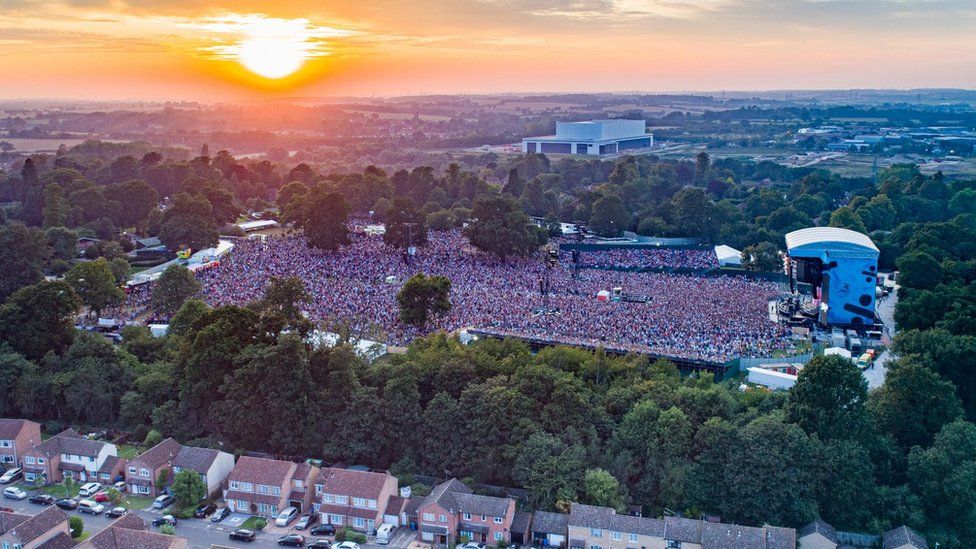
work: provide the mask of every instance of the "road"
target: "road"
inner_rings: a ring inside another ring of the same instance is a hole
[[[249,543],[230,540],[228,536],[247,516],[234,514],[220,523],[214,523],[207,519],[192,519],[180,520],[176,526],[176,535],[188,539],[188,549],[209,549],[213,543],[229,547],[249,547],[253,548],[278,547],[276,541],[282,535],[293,530],[289,528],[279,528],[271,525],[264,531],[258,532],[256,542]],[[82,517],[85,531],[95,534],[108,526],[113,520],[103,514],[94,516],[76,511],[66,511],[69,515]],[[383,546],[373,543],[362,544],[362,549],[405,549],[413,539],[413,532],[402,528],[390,544]],[[19,501],[2,499],[0,506],[12,508],[18,514],[33,515],[43,510],[44,506],[29,503],[27,499]],[[148,524],[166,512],[154,509],[135,510]],[[307,543],[315,539],[305,533]]]
[[[878,315],[881,319],[885,327],[882,341],[889,347],[896,332],[896,328],[894,318],[894,312],[898,297],[897,298],[898,286],[886,297],[878,301],[876,307]],[[879,355],[873,367],[863,372],[868,382],[868,386],[869,390],[879,387],[884,383],[886,372],[886,363],[892,358],[890,349],[886,348],[884,352]]]

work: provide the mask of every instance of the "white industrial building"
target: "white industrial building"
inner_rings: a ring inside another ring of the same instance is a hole
[[[615,119],[577,122],[556,122],[556,135],[522,139],[523,152],[558,154],[603,155],[612,154],[632,150],[653,147],[653,134],[646,133],[646,120]]]

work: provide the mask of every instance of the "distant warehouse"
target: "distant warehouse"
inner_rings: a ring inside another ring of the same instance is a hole
[[[550,136],[525,138],[522,142],[524,152],[563,154],[579,154],[600,155],[613,154],[624,151],[651,147],[653,143],[653,134],[646,133],[646,121],[640,120],[616,119],[612,120],[598,120],[579,122],[556,122],[556,135]]]

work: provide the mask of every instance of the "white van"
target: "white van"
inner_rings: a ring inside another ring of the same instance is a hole
[[[396,528],[393,524],[387,523],[383,523],[376,531],[376,543],[384,545],[390,543],[396,532]]]
[[[283,527],[288,526],[292,521],[298,517],[299,513],[298,508],[294,507],[286,507],[277,517],[275,522],[276,526]]]
[[[90,482],[85,484],[81,487],[79,491],[79,495],[83,497],[89,497],[95,495],[101,488],[101,484],[97,482]]]

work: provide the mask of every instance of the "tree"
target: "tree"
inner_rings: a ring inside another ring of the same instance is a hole
[[[708,173],[710,168],[710,158],[707,152],[702,151],[696,155],[695,174],[695,182],[700,185],[706,182],[708,177]]]
[[[619,482],[608,472],[602,469],[588,469],[585,473],[583,480],[583,494],[584,502],[593,505],[606,507],[610,507],[619,511],[623,510],[624,503]]]
[[[302,228],[309,244],[322,250],[335,251],[341,246],[349,243],[347,221],[350,209],[343,196],[335,192],[327,193],[316,190],[301,198],[293,200],[286,209],[286,218],[294,222],[296,226]]]
[[[115,279],[117,285],[122,286],[127,280],[132,271],[132,267],[127,260],[121,257],[115,257],[109,261],[109,266]]]
[[[0,276],[0,301],[4,300],[19,288],[35,283],[42,279],[43,271],[50,253],[44,233],[36,229],[30,229],[19,223],[11,223],[0,228]]]
[[[483,251],[494,254],[503,260],[510,256],[528,256],[545,243],[545,234],[531,223],[514,198],[507,195],[495,195],[477,200],[472,210],[471,221],[464,231],[472,245]]]
[[[579,443],[569,443],[545,432],[536,432],[531,435],[522,446],[512,465],[512,477],[529,492],[529,498],[532,505],[537,508],[554,508],[561,502],[576,501],[586,462],[585,451]]]
[[[205,197],[199,196],[194,197],[186,193],[180,193],[175,196],[170,207],[164,212],[159,237],[168,249],[175,251],[187,248],[193,250],[202,249],[216,245],[219,237],[212,213],[212,207]]]
[[[38,359],[50,352],[60,353],[70,345],[75,335],[74,316],[82,305],[82,301],[69,284],[63,281],[42,281],[34,285],[25,287],[13,294],[0,308],[0,337],[15,349],[29,358]]]
[[[419,209],[414,204],[410,198],[396,198],[389,209],[385,213],[385,232],[382,238],[386,244],[398,248],[406,248],[410,245],[415,246],[422,246],[426,245],[428,238],[427,216]]]
[[[830,227],[846,228],[857,232],[864,233],[868,231],[864,223],[855,211],[850,206],[844,206],[834,211],[830,218],[829,223]]]
[[[976,542],[976,456],[976,425],[961,420],[946,425],[936,436],[931,448],[914,447],[908,457],[908,473],[909,483],[913,490],[920,495],[931,529],[954,534],[952,539],[943,541],[947,546],[960,547],[972,547]]]
[[[43,193],[44,197],[44,206],[42,211],[43,219],[43,226],[47,228],[65,225],[69,211],[69,206],[63,188],[54,182],[45,186]]]
[[[623,231],[628,229],[630,224],[630,216],[622,200],[618,196],[610,194],[603,197],[596,201],[593,205],[588,227],[601,236],[616,237],[621,235]]]
[[[451,283],[448,278],[436,275],[428,277],[422,273],[418,273],[407,280],[397,295],[401,320],[405,323],[420,326],[424,325],[430,316],[438,316],[451,309],[450,295]]]
[[[53,258],[68,261],[76,258],[78,254],[78,234],[71,230],[61,227],[52,227],[47,229],[44,233],[51,250]]]
[[[207,487],[197,471],[189,469],[185,469],[175,474],[171,488],[171,492],[176,499],[180,506],[185,507],[191,506],[204,499],[207,495]]]
[[[742,264],[744,268],[751,271],[766,272],[776,272],[782,270],[783,264],[779,251],[775,245],[769,242],[761,242],[757,244],[745,247],[742,252]]]
[[[503,188],[503,192],[517,198],[522,196],[525,189],[525,181],[519,176],[518,169],[514,167],[510,169],[506,183]]]
[[[165,269],[153,287],[151,298],[151,305],[154,310],[167,317],[174,315],[187,300],[192,298],[198,294],[202,288],[202,284],[197,280],[193,272],[182,265],[175,264]]]
[[[685,187],[678,191],[672,199],[673,215],[676,226],[682,237],[710,237],[715,229],[712,218],[715,208],[705,191],[699,188]]]
[[[931,289],[940,283],[943,277],[942,265],[933,257],[927,253],[919,251],[911,251],[898,258],[896,262],[899,272],[898,282],[900,286],[907,288],[922,289]]]
[[[305,196],[309,190],[301,181],[291,181],[283,186],[278,192],[275,203],[279,210],[279,211],[283,211],[297,198]]]
[[[840,356],[816,356],[804,367],[789,394],[785,409],[788,419],[800,425],[807,433],[819,435],[822,440],[843,439],[863,440],[869,430],[868,417],[866,412],[867,394],[867,380],[850,360]]]
[[[868,407],[880,432],[890,433],[903,448],[908,449],[914,446],[928,446],[939,431],[946,425],[962,417],[963,409],[953,384],[920,363],[917,359],[903,358],[888,366],[885,383],[871,394]]]
[[[77,539],[81,537],[84,531],[84,525],[83,521],[80,517],[76,516],[71,516],[69,519],[69,528],[70,534],[73,539]]]
[[[159,195],[156,190],[145,181],[140,179],[132,179],[127,181],[111,186],[110,191],[113,195],[124,207],[119,210],[118,220],[121,227],[135,227],[140,225],[159,204]]]
[[[297,277],[288,277],[284,278],[272,276],[263,296],[262,304],[266,310],[274,311],[290,321],[298,320],[303,318],[301,307],[312,302],[311,296],[307,291],[303,281]]]
[[[75,264],[65,275],[64,279],[70,285],[85,304],[99,316],[102,310],[107,307],[116,304],[124,298],[124,293],[118,285],[114,274],[105,258],[99,258],[93,261]]]

